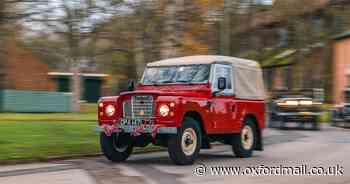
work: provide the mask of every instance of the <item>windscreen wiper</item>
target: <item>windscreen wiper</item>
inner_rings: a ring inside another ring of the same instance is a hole
[[[161,81],[158,83],[163,84],[171,83],[175,82],[171,80],[167,80],[165,81]]]

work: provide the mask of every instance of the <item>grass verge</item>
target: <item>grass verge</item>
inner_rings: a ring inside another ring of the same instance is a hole
[[[96,125],[96,121],[24,121],[26,122],[18,121],[6,121],[0,120],[0,163],[14,163],[42,161],[60,158],[73,158],[90,155],[96,155],[100,154],[99,139],[99,134],[93,131]],[[160,147],[151,146],[144,148],[136,149],[135,152],[143,152],[160,150]]]

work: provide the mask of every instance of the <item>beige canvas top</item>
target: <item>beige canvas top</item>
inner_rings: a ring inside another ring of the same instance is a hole
[[[200,64],[227,63],[232,65],[234,86],[234,93],[237,98],[246,99],[261,100],[265,100],[265,91],[264,87],[262,71],[259,64],[255,61],[238,58],[225,56],[218,56],[210,55],[206,56],[192,56],[168,59],[150,63],[146,66],[150,67],[173,66],[189,65]]]
[[[197,56],[191,56],[175,58],[167,59],[150,63],[146,66],[152,67],[163,66],[174,66],[183,65],[204,64],[210,64],[218,62],[225,62],[230,63],[235,66],[245,67],[244,66],[255,68],[260,66],[257,62],[249,60],[238,58],[225,56],[209,55],[199,55]]]

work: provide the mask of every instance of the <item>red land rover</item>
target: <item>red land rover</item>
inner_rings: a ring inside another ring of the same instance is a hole
[[[198,156],[200,149],[209,149],[212,142],[218,141],[232,146],[232,150],[237,157],[250,157],[254,150],[263,150],[262,131],[265,126],[265,114],[264,89],[261,69],[258,63],[248,60],[223,56],[191,56],[164,60],[148,64],[142,78],[137,86],[131,91],[122,93],[118,96],[102,97],[98,103],[98,116],[101,133],[100,140],[102,151],[109,160],[116,162],[125,161],[130,155],[134,147],[145,147],[151,143],[157,145],[168,148],[169,155],[175,164],[183,165],[192,164]]]

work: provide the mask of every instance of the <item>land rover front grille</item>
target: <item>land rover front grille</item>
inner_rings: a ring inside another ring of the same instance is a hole
[[[153,117],[154,113],[154,105],[153,96],[145,95],[143,96],[134,96],[130,99],[132,100],[125,101],[123,104],[123,112],[124,118],[149,118]]]

